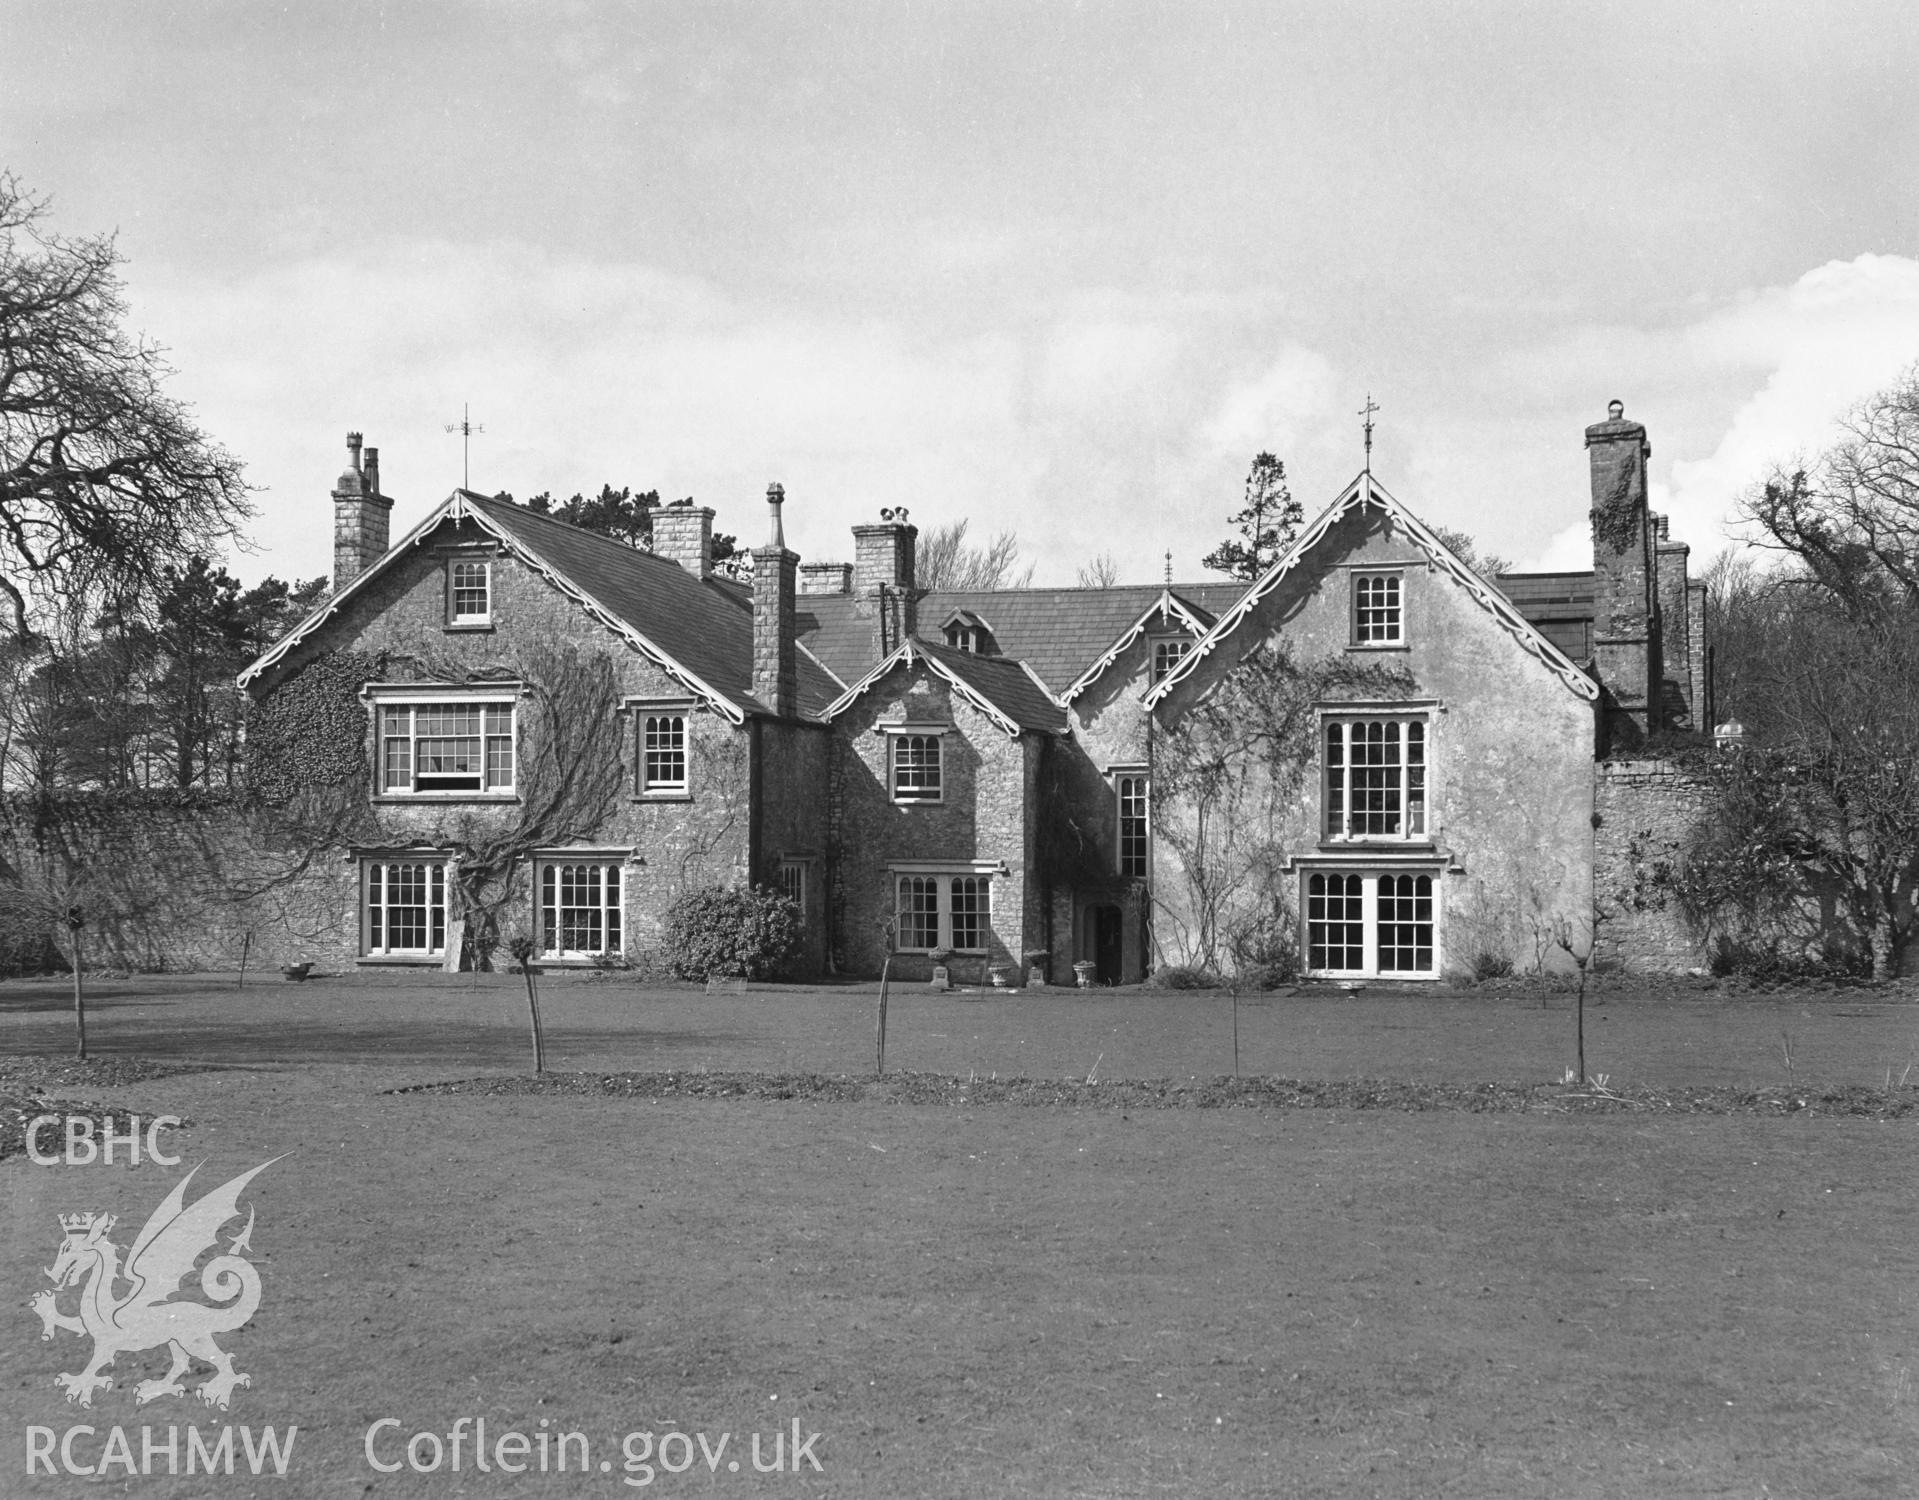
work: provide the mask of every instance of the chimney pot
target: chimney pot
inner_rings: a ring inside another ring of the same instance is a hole
[[[1623,401],[1615,398],[1608,403],[1608,421],[1618,421],[1623,419],[1624,410]]]
[[[332,494],[335,511],[335,551],[332,583],[335,593],[347,586],[374,564],[388,550],[392,501],[380,494],[378,484],[378,449],[366,448],[362,462],[362,433],[355,431],[348,434],[350,468],[342,474]]]
[[[782,508],[784,497],[783,486],[776,482],[768,485],[767,494],[770,516],[770,528],[769,545],[776,548],[785,547],[782,520]]]

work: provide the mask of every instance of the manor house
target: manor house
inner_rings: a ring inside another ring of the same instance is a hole
[[[669,904],[696,887],[754,882],[786,890],[805,912],[807,968],[832,973],[926,974],[937,955],[964,981],[1037,967],[1057,983],[1083,962],[1104,982],[1134,982],[1162,964],[1299,962],[1317,976],[1431,978],[1492,953],[1526,970],[1552,955],[1555,931],[1589,944],[1604,819],[1595,820],[1601,762],[1662,732],[1710,725],[1702,588],[1646,499],[1646,434],[1618,405],[1588,430],[1595,565],[1591,572],[1480,577],[1368,471],[1356,477],[1257,581],[951,592],[917,585],[914,527],[901,510],[852,528],[850,561],[803,561],[784,544],[781,487],[773,485],[745,579],[715,567],[712,509],[684,504],[654,511],[650,552],[461,489],[394,541],[376,453],[353,434],[336,489],[333,594],[240,677],[253,702],[248,754],[258,790],[287,813],[261,861],[281,860],[253,897],[262,946],[326,965],[450,964],[523,934],[550,965],[613,963],[655,946]]]

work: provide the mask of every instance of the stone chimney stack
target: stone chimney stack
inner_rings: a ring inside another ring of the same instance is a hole
[[[1669,538],[1669,517],[1655,514],[1655,585],[1657,601],[1656,620],[1663,713],[1660,721],[1670,728],[1698,728],[1703,716],[1699,684],[1692,672],[1691,612],[1689,596],[1689,544]]]
[[[852,565],[843,563],[801,563],[799,571],[801,595],[846,595],[852,592]]]
[[[785,547],[782,521],[783,487],[776,483],[768,486],[767,497],[770,515],[769,543],[753,550],[753,693],[779,718],[793,718],[797,712],[797,665],[796,582],[799,556]]]
[[[857,614],[873,618],[875,652],[882,658],[896,648],[916,629],[916,550],[917,528],[908,524],[905,509],[882,510],[882,522],[852,527],[855,544],[853,587]]]
[[[335,508],[335,541],[332,586],[335,592],[345,588],[384,555],[389,545],[392,501],[378,492],[378,449],[366,449],[363,465],[361,432],[347,434],[348,464],[333,492]]]
[[[703,581],[712,577],[712,525],[715,514],[713,508],[698,506],[665,506],[652,511],[653,554],[676,562],[696,578]]]
[[[1608,419],[1585,429],[1590,461],[1595,587],[1593,635],[1594,669],[1603,690],[1606,713],[1604,745],[1635,743],[1659,726],[1662,679],[1654,530],[1648,507],[1646,462],[1651,452],[1643,425],[1624,419],[1623,404],[1616,400],[1609,404]]]

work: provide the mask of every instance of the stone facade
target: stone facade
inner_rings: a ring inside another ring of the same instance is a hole
[[[955,977],[982,982],[991,963],[1019,968],[1027,950],[1042,947],[1040,910],[1029,880],[1033,855],[1032,804],[1041,750],[1036,736],[1014,737],[921,663],[901,663],[835,719],[832,742],[830,878],[835,910],[834,967],[849,973],[878,973],[886,950],[885,921],[893,914],[898,877],[905,873],[983,874],[991,884],[984,952],[955,954]],[[939,729],[942,795],[938,802],[902,803],[891,794],[891,726],[922,726]],[[899,954],[893,971],[909,979],[930,977],[931,961],[923,955]]]
[[[1418,722],[1424,730],[1426,829],[1397,837],[1328,836],[1324,750],[1319,747],[1297,785],[1256,804],[1260,826],[1245,835],[1266,869],[1283,871],[1283,880],[1265,882],[1302,915],[1312,877],[1396,872],[1431,879],[1436,909],[1433,973],[1469,969],[1480,955],[1503,957],[1521,970],[1562,963],[1549,936],[1562,922],[1577,945],[1588,939],[1591,906],[1594,704],[1453,577],[1440,568],[1389,511],[1357,506],[1334,525],[1312,552],[1153,712],[1162,723],[1173,722],[1237,664],[1281,638],[1297,664],[1360,659],[1405,670],[1411,681],[1383,701],[1324,705],[1320,719]],[[1201,927],[1193,884],[1166,837],[1155,848],[1154,891],[1160,949]],[[1396,576],[1403,608],[1403,645],[1366,645],[1355,642],[1354,579]]]
[[[665,910],[691,888],[749,882],[783,887],[803,900],[806,968],[874,975],[902,931],[902,878],[937,886],[939,932],[972,931],[973,902],[990,893],[975,942],[952,965],[963,983],[1045,951],[1055,983],[1089,960],[1105,982],[1134,983],[1168,963],[1249,963],[1248,953],[1296,941],[1320,973],[1433,977],[1503,960],[1522,970],[1570,962],[1558,938],[1612,960],[1685,968],[1701,958],[1659,878],[1698,811],[1698,788],[1676,774],[1602,756],[1707,718],[1703,593],[1646,500],[1646,431],[1618,408],[1590,430],[1595,573],[1531,576],[1508,596],[1466,571],[1425,526],[1363,474],[1306,532],[1298,550],[1251,585],[927,593],[917,584],[916,531],[899,511],[853,529],[853,564],[806,564],[784,546],[778,485],[749,590],[713,574],[711,508],[675,505],[653,512],[653,555],[460,491],[390,549],[376,453],[355,438],[334,496],[339,590],[241,679],[257,701],[255,742],[299,764],[263,778],[279,796],[166,812],[145,831],[80,821],[57,836],[92,859],[118,839],[179,878],[134,904],[168,931],[100,937],[131,966],[237,963],[236,939],[266,962],[443,962],[443,951],[375,944],[375,886],[436,866],[493,883],[459,902],[496,939],[543,933],[563,882],[601,882],[606,958],[636,957],[659,945]],[[1284,655],[1301,668],[1365,665],[1306,707],[1288,747],[1248,750],[1227,820],[1171,786],[1188,720]],[[896,782],[893,755],[904,737],[938,743],[938,796]],[[34,857],[13,819],[0,858]],[[894,957],[902,978],[931,971],[924,951]],[[1338,963],[1325,957],[1341,922],[1353,932]],[[302,713],[331,752],[309,757]],[[1383,608],[1395,623],[1381,636],[1361,616]],[[1591,594],[1589,638],[1572,613]]]

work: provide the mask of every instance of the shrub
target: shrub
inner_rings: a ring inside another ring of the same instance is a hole
[[[1736,976],[1758,982],[1780,982],[1815,979],[1833,980],[1870,977],[1870,954],[1842,947],[1810,951],[1793,951],[1780,945],[1746,937],[1722,935],[1714,939],[1708,952],[1708,971],[1716,978]]]
[[[767,979],[783,971],[799,953],[803,936],[803,915],[792,899],[768,888],[713,887],[692,891],[678,899],[666,912],[662,957],[677,977],[698,980],[716,976]]]
[[[1515,970],[1511,957],[1503,953],[1482,951],[1474,954],[1471,959],[1471,972],[1475,982],[1484,982],[1489,980],[1510,977]]]
[[[1189,965],[1174,965],[1160,968],[1152,974],[1150,984],[1155,988],[1180,991],[1216,988],[1219,984],[1218,976],[1203,968]]]
[[[67,973],[71,967],[42,923],[23,913],[0,909],[0,978],[28,977]]]
[[[1257,964],[1242,970],[1236,976],[1238,985],[1242,990],[1252,992],[1269,992],[1293,984],[1299,977],[1297,961]]]

